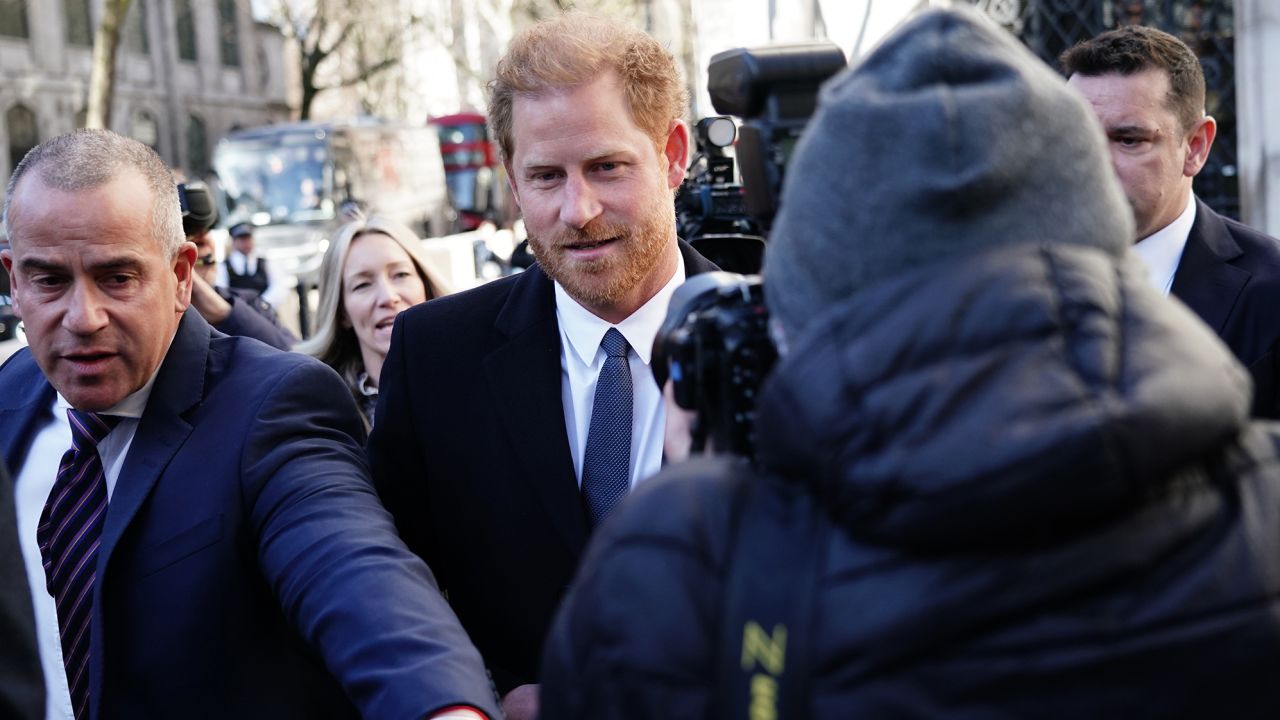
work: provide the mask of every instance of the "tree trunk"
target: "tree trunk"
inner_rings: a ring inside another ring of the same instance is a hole
[[[299,121],[308,121],[310,118],[311,107],[318,92],[314,83],[314,77],[304,73],[301,79],[302,93],[300,104]]]
[[[105,0],[100,23],[96,31],[93,48],[93,61],[90,79],[86,117],[86,128],[109,128],[110,124],[115,77],[115,66],[120,37],[120,29],[131,0]]]

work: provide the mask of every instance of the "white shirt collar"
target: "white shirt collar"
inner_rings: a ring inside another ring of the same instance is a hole
[[[233,249],[229,255],[227,261],[238,274],[251,274],[257,271],[257,258],[256,251],[247,255]]]
[[[1193,194],[1188,193],[1187,206],[1173,222],[1135,244],[1133,248],[1147,269],[1152,285],[1166,294],[1170,292],[1174,277],[1196,216],[1196,205]]]
[[[677,252],[677,268],[670,280],[648,301],[628,317],[615,326],[593,314],[573,299],[558,281],[554,283],[558,319],[571,350],[582,364],[589,367],[593,364],[602,339],[609,329],[616,327],[645,365],[649,365],[653,341],[665,317],[670,298],[676,289],[685,279],[685,267],[682,255]]]
[[[371,378],[367,372],[361,371],[357,377],[357,388],[362,395],[366,397],[376,397],[378,394],[378,388],[371,383]]]

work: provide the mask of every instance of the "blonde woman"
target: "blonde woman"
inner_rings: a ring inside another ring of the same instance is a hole
[[[398,313],[411,306],[448,293],[439,273],[432,268],[420,250],[420,240],[408,227],[392,219],[374,214],[356,219],[339,228],[321,264],[320,295],[315,334],[295,347],[297,351],[311,355],[326,363],[342,376],[363,414],[367,425],[371,427],[377,402],[379,377],[390,343],[393,322]]]

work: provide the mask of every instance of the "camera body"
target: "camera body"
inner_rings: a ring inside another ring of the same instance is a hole
[[[768,319],[760,277],[721,272],[696,275],[677,288],[670,301],[668,313],[656,337],[651,365],[660,388],[671,378],[676,405],[695,412],[692,450],[703,451],[709,438],[713,450],[749,456],[755,443],[755,402],[759,386],[776,359],[776,351],[768,336]]]
[[[795,144],[815,109],[820,85],[846,66],[843,54],[835,44],[820,42],[731,50],[714,55],[710,65],[708,86],[716,111],[742,118],[741,128],[724,128],[727,117],[706,118],[698,123],[695,134],[698,152],[676,202],[681,233],[700,252],[726,270],[753,273],[760,271],[765,241],[777,209],[785,171]],[[703,451],[710,440],[712,450],[751,457],[755,446],[755,405],[760,386],[778,356],[769,332],[765,290],[759,277],[722,272],[693,276],[673,293],[665,320],[655,340],[652,367],[660,388],[671,378],[676,404],[695,413],[692,450]],[[723,153],[736,134],[736,166],[743,184],[734,183],[735,161]]]

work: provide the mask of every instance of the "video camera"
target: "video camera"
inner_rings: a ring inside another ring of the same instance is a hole
[[[735,160],[725,154],[725,149],[737,139],[737,126],[730,117],[714,116],[699,120],[694,131],[696,153],[676,198],[678,233],[689,240],[698,251],[720,267],[746,273],[759,272],[763,255],[763,227],[745,212],[745,188],[736,182]]]
[[[728,50],[714,55],[708,69],[708,90],[717,112],[742,118],[740,131],[732,118],[722,116],[703,118],[695,127],[696,153],[676,202],[679,231],[698,251],[724,269],[744,273],[760,272],[765,241],[776,211],[785,170],[794,146],[813,112],[819,86],[846,65],[842,50],[827,41]],[[726,155],[725,149],[736,142],[736,161]],[[743,180],[735,183],[735,165]]]
[[[692,451],[701,452],[710,438],[713,450],[749,456],[755,443],[754,428],[756,391],[776,359],[776,351],[769,339],[762,286],[759,277],[712,271],[694,276],[675,290],[669,305],[669,311],[655,339],[651,366],[660,389],[671,377],[676,404],[697,414],[692,429]]]
[[[844,55],[836,45],[824,42],[729,50],[711,58],[708,87],[716,111],[743,118],[740,132],[730,117],[705,118],[696,125],[697,154],[676,202],[681,233],[697,250],[724,269],[747,273],[760,272],[765,241],[777,210],[785,170],[798,139],[816,107],[819,86],[846,66]],[[760,277],[710,272],[693,277],[677,289],[655,341],[652,366],[660,388],[670,376],[677,405],[696,412],[692,450],[702,451],[708,438],[714,451],[751,456],[755,445],[755,402],[760,385],[776,359]],[[743,184],[734,183],[734,160],[724,153],[737,134],[736,160]]]
[[[209,189],[204,183],[198,182],[178,183],[177,189],[182,216],[182,221],[184,234],[189,237],[207,231],[215,225],[218,217],[216,207]]]

